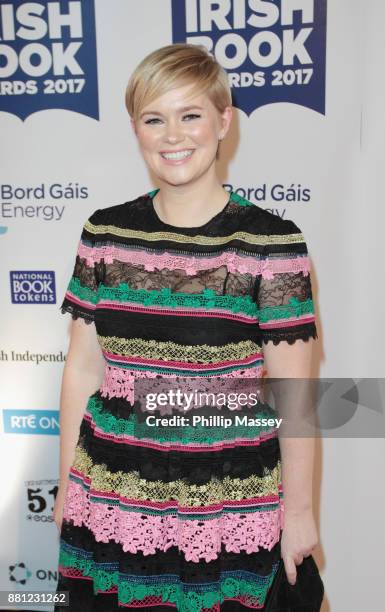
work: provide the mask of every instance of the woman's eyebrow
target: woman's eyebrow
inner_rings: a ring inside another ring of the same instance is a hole
[[[193,106],[189,106],[181,107],[179,110],[178,108],[179,112],[184,112],[186,111],[195,109],[204,110],[203,107],[202,107],[198,105],[191,105]],[[147,114],[151,114],[160,116],[163,114],[157,111],[153,111],[149,110],[150,111],[145,111],[140,114],[140,118],[145,115]]]

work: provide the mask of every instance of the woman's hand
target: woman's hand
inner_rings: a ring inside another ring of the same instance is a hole
[[[54,505],[53,515],[55,523],[60,533],[63,518],[63,514],[64,504],[65,499],[66,487],[63,488],[59,486]]]
[[[284,526],[281,538],[281,556],[283,560],[287,577],[289,584],[294,585],[297,577],[296,565],[300,565],[305,557],[309,556],[318,543],[318,535],[312,510],[308,509],[297,512],[289,511],[285,509],[284,514]]]

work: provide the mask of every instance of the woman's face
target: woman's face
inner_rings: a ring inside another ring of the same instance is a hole
[[[131,120],[134,129],[144,158],[149,168],[162,180],[172,185],[180,185],[194,182],[207,172],[214,171],[218,140],[224,137],[228,130],[232,114],[232,107],[227,107],[224,112],[220,114],[207,95],[203,94],[193,97],[186,98],[191,86],[187,85],[169,91],[141,109],[140,118],[135,122]]]

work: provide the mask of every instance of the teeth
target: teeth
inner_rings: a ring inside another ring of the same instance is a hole
[[[194,152],[191,150],[186,150],[184,151],[172,153],[161,153],[162,157],[166,159],[173,159],[177,160],[185,158],[191,155]]]

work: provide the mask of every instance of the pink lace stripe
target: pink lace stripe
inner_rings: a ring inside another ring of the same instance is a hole
[[[112,441],[117,444],[128,444],[167,452],[171,450],[177,450],[181,452],[216,452],[224,449],[248,446],[258,446],[264,441],[278,436],[276,428],[269,432],[262,432],[260,436],[252,438],[237,438],[229,440],[214,442],[209,445],[204,443],[200,444],[195,442],[184,444],[177,442],[167,442],[157,443],[151,439],[139,438],[132,436],[109,434],[98,428],[91,415],[86,411],[83,417],[89,424],[93,431],[94,437]]]
[[[115,397],[125,398],[129,403],[133,404],[135,400],[134,396],[135,390],[135,379],[142,378],[156,378],[159,374],[158,372],[145,370],[143,371],[128,369],[113,366],[108,364],[106,366],[103,380],[99,390],[102,396],[110,398]],[[237,369],[226,373],[210,375],[210,378],[254,378],[261,379],[263,374],[264,366],[257,366],[246,369]],[[204,385],[205,377],[193,375],[185,377],[191,379],[191,384],[199,383]],[[177,373],[162,373],[162,378],[173,381],[179,377]]]
[[[120,380],[128,379],[131,383],[133,378],[155,378],[160,375],[157,371],[147,370],[139,370],[117,367],[107,364],[105,368],[105,376],[112,376]],[[257,366],[247,369],[241,368],[228,373],[214,374],[209,378],[225,378],[229,377],[240,378],[260,378],[264,369],[264,366]],[[193,375],[184,374],[182,378],[190,378],[192,383],[204,381],[205,377]],[[180,374],[166,372],[161,374],[162,378],[169,379],[179,378]]]
[[[229,251],[210,257],[205,256],[197,257],[190,255],[176,255],[166,251],[162,253],[150,253],[144,249],[131,249],[115,246],[91,247],[81,244],[79,248],[79,256],[87,260],[87,265],[92,266],[103,259],[107,265],[116,261],[143,266],[145,270],[150,271],[167,269],[171,270],[180,269],[184,270],[187,275],[193,275],[200,271],[226,266],[229,272],[234,273],[238,272],[256,275],[261,274],[263,278],[271,279],[277,273],[285,273],[289,272],[302,273],[306,276],[310,273],[310,263],[308,255],[291,258],[284,258],[258,259],[254,257],[237,255],[239,254]]]
[[[277,322],[273,320],[271,322],[261,323],[260,326],[261,330],[268,329],[278,329],[282,327],[290,327],[295,326],[300,324],[309,323],[315,321],[315,315],[303,315],[303,316],[287,318],[288,319],[281,319]]]
[[[72,302],[80,306],[83,306],[90,310],[95,310],[95,306],[96,305],[91,302],[85,300],[81,300],[76,296],[69,291],[67,290],[65,294],[65,298],[66,298]]]
[[[135,380],[141,378],[156,378],[159,374],[158,372],[145,370],[139,371],[117,367],[107,364],[105,370],[103,381],[99,388],[101,396],[110,398],[115,397],[125,398],[132,405],[135,400]],[[263,374],[264,366],[258,366],[247,369],[241,368],[225,373],[210,375],[209,379],[216,378],[235,378],[239,379],[250,378],[261,379]],[[184,376],[184,378],[189,378],[192,385],[199,383],[200,385],[205,384],[206,377],[193,375],[189,376]],[[161,376],[165,383],[168,379],[172,382],[180,377],[176,373],[162,372]]]
[[[204,520],[194,519],[183,519],[177,515],[156,516],[124,510],[118,505],[90,502],[89,492],[79,483],[69,480],[63,514],[64,519],[73,522],[75,526],[86,526],[94,535],[96,541],[107,543],[113,541],[122,545],[123,551],[135,554],[141,551],[145,555],[155,554],[157,550],[165,551],[175,546],[184,554],[186,561],[198,562],[202,559],[209,561],[217,559],[223,542],[227,552],[238,552],[255,553],[262,547],[269,550],[278,542],[283,522],[283,512],[280,506],[274,510],[243,513],[239,512],[222,513],[219,517]]]
[[[239,313],[234,313],[224,309],[210,308],[210,311],[204,310],[200,308],[195,308],[192,310],[188,310],[182,307],[176,307],[171,309],[160,306],[150,306],[152,307],[142,306],[134,302],[127,302],[123,301],[118,303],[107,299],[100,298],[98,305],[99,308],[106,308],[112,310],[124,310],[132,312],[137,312],[145,314],[159,314],[175,316],[203,316],[207,318],[222,318],[228,320],[233,320],[251,324],[255,324],[259,318]]]

